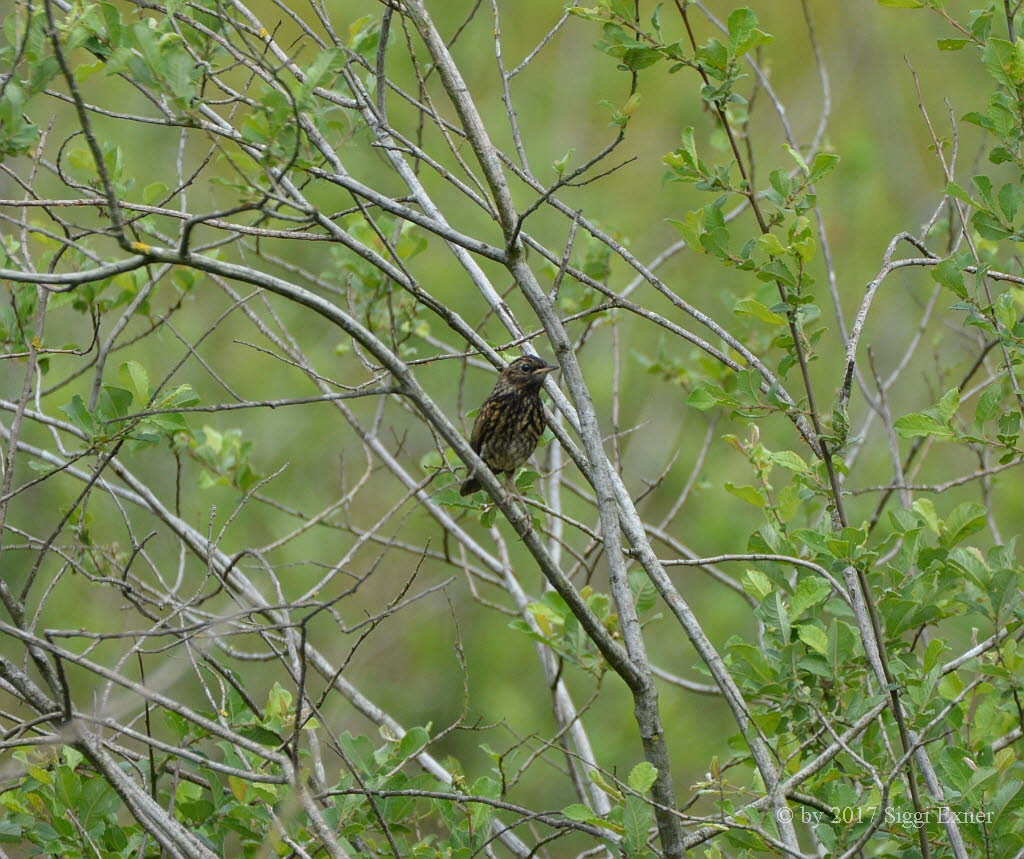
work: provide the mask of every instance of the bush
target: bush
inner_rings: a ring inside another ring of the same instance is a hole
[[[700,3],[612,0],[562,11],[544,3],[270,5],[53,1],[18,5],[5,20],[0,128],[3,174],[0,335],[4,346],[0,691],[5,759],[0,839],[32,855],[680,856],[696,847],[715,855],[1012,855],[1024,847],[1022,769],[1014,750],[1024,731],[1019,492],[1022,324],[1018,214],[1024,202],[1024,21],[1010,2],[970,11],[934,0],[882,0],[880,10],[735,8],[721,21]],[[522,351],[558,362],[545,384],[549,426],[531,463],[506,483],[488,470],[466,438],[493,377]],[[887,79],[889,55],[925,55],[929,70]],[[946,86],[971,109],[937,108]],[[485,490],[460,495],[468,472]],[[850,72],[834,94],[828,70]],[[882,71],[864,67],[861,39]]]

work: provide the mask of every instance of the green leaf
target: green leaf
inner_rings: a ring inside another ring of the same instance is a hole
[[[968,39],[950,38],[938,39],[936,43],[938,51],[954,51],[961,50],[972,41]]]
[[[539,603],[533,603],[529,605],[538,605],[552,612],[552,616],[560,619],[564,621],[570,617],[572,613],[568,605],[562,596],[553,590],[549,590],[544,593]]]
[[[501,786],[494,778],[483,776],[474,781],[469,790],[472,795],[499,799],[501,792]],[[472,822],[473,828],[479,831],[487,828],[495,810],[492,806],[481,803],[471,805]]]
[[[622,54],[621,59],[622,65],[631,70],[638,71],[653,65],[663,58],[661,51],[655,48],[644,46],[646,47],[632,48],[628,49]]]
[[[165,413],[147,416],[143,422],[143,426],[155,427],[158,430],[170,433],[188,430],[188,425],[185,420],[184,416],[179,413]]]
[[[809,473],[810,469],[806,462],[797,453],[787,450],[771,452],[770,458],[773,462],[791,471],[804,474]]]
[[[768,254],[772,256],[777,256],[782,255],[786,252],[786,248],[782,245],[779,239],[773,233],[766,233],[757,237],[757,241]]]
[[[930,273],[933,280],[949,289],[960,299],[964,299],[968,297],[964,282],[963,273],[957,260],[952,257],[939,263],[933,267]]]
[[[354,51],[365,56],[376,50],[379,42],[380,31],[380,16],[367,15],[359,18],[349,25],[349,31],[348,46]]]
[[[959,407],[960,397],[960,393],[958,388],[954,387],[944,394],[937,406],[939,415],[944,421],[948,422],[956,412]]]
[[[408,758],[422,751],[428,744],[430,740],[428,731],[423,726],[414,726],[408,730],[399,742],[396,748],[395,753],[398,758],[403,759]]]
[[[643,794],[647,792],[655,782],[657,778],[658,772],[657,768],[648,762],[644,761],[634,766],[629,775],[627,781],[630,788],[638,793]]]
[[[71,401],[60,408],[74,426],[90,438],[97,434],[97,422],[87,408],[85,403],[81,396],[77,394],[72,397]]]
[[[100,394],[97,411],[105,420],[109,420],[127,415],[133,400],[133,396],[131,392],[123,388],[103,384]]]
[[[751,485],[738,486],[728,481],[725,484],[725,489],[732,494],[751,505],[762,508],[766,506],[766,500],[761,490]]]
[[[1004,396],[1002,385],[998,383],[990,384],[980,396],[976,407],[974,423],[976,428],[980,429],[989,420],[997,415]]]
[[[972,181],[979,192],[986,208],[992,208],[994,204],[992,192],[992,181],[989,176],[982,174],[972,176]]]
[[[849,427],[849,417],[847,407],[837,403],[833,409],[832,418],[832,429],[835,440],[834,446],[837,450],[845,445],[848,439]]]
[[[232,796],[240,803],[245,805],[248,791],[248,783],[238,776],[228,775],[228,783]]]
[[[829,644],[827,635],[823,630],[816,626],[808,624],[796,626],[799,638],[809,647],[824,656],[827,656]]]
[[[194,405],[199,403],[200,399],[189,384],[183,384],[168,393],[159,403],[156,407],[162,409],[180,408]]]
[[[292,693],[284,688],[280,683],[276,682],[268,694],[268,701],[266,709],[268,716],[276,716],[282,718],[287,717],[292,700]]]
[[[241,736],[265,746],[272,747],[278,746],[282,743],[283,739],[279,734],[259,724],[242,725],[236,729]]]
[[[692,211],[687,213],[682,220],[674,219],[668,219],[684,239],[689,247],[697,250],[701,250],[700,241],[700,237],[703,231],[703,215],[702,210]]]
[[[783,144],[783,147],[795,161],[805,176],[809,175],[810,169],[801,153],[788,144]]]
[[[622,822],[624,831],[623,846],[629,856],[638,852],[646,843],[653,814],[651,806],[641,798],[630,794],[626,799],[623,811]]]
[[[604,21],[605,19],[603,10],[578,6],[572,6],[567,9],[568,13],[582,19],[600,23]]]
[[[1013,296],[1008,292],[1000,295],[995,304],[995,313],[998,320],[1008,331],[1012,331],[1016,325],[1018,316],[1016,307]]]
[[[690,155],[683,149],[678,148],[664,155],[661,160],[672,169],[668,178],[677,181],[693,183],[703,180],[703,171],[693,164]]]
[[[766,611],[774,611],[774,618],[767,614],[765,618],[769,621],[768,626],[777,625],[779,632],[781,642],[784,644],[790,642],[792,624],[787,608],[783,600],[783,596],[781,591],[776,590],[774,596],[774,600],[765,604]]]
[[[688,405],[702,411],[706,411],[718,405],[726,396],[725,391],[716,385],[708,382],[703,382],[689,394],[686,401]]]
[[[1009,237],[1013,231],[1002,223],[991,213],[987,211],[976,211],[971,219],[972,225],[983,238],[993,241],[1000,241]]]
[[[929,672],[936,666],[938,659],[948,647],[942,639],[935,638],[929,642],[922,660],[922,666],[924,671]]]
[[[576,803],[564,807],[561,812],[563,816],[570,820],[578,822],[593,822],[599,819],[590,808],[582,804]]]
[[[916,500],[912,505],[912,509],[922,517],[927,525],[937,535],[940,531],[941,522],[935,510],[934,503],[929,499],[924,498]]]
[[[435,492],[432,496],[434,502],[440,505],[450,507],[457,507],[469,509],[473,509],[478,506],[471,501],[462,497],[459,493],[455,485],[446,486]]]
[[[811,575],[800,580],[790,602],[790,616],[793,620],[800,616],[803,612],[826,599],[832,590],[831,584],[822,578]]]
[[[961,678],[954,672],[944,676],[937,686],[940,695],[949,700],[956,698],[963,690],[964,684]]]
[[[486,528],[490,528],[493,524],[497,515],[497,506],[490,504],[481,512],[480,521],[481,525]]]
[[[561,176],[565,171],[572,159],[575,152],[575,148],[569,148],[562,157],[554,161],[552,165],[557,174]]]
[[[1024,786],[1024,782],[1019,779],[1010,779],[1000,786],[988,807],[993,815],[993,822],[998,821],[1003,812]],[[1017,801],[1012,807],[1019,807],[1021,802]]]
[[[956,507],[948,516],[945,522],[939,542],[946,548],[951,548],[972,534],[981,530],[985,527],[986,519],[986,508],[976,502],[964,502]]]
[[[952,437],[955,433],[932,416],[922,413],[913,413],[903,416],[894,422],[894,430],[901,438],[909,438],[917,436],[926,436],[933,435],[939,437]]]
[[[9,819],[0,818],[0,842],[13,843],[18,843],[23,841],[23,828],[21,824]]]
[[[975,202],[965,190],[961,186],[956,183],[951,182],[946,185],[945,193],[976,208],[984,208],[980,204]]]
[[[753,317],[771,325],[782,326],[786,325],[787,321],[786,317],[771,310],[761,303],[752,298],[742,298],[734,306],[734,312],[740,315],[745,315]]]
[[[982,52],[982,62],[989,74],[999,83],[1012,88],[1024,82],[1024,42],[1020,39],[1014,42],[998,38],[991,37]]]
[[[66,745],[62,747],[62,754],[65,764],[72,770],[76,769],[84,760],[84,755],[77,750],[70,746]]]
[[[657,590],[644,570],[633,570],[628,573],[629,584],[635,600],[637,612],[642,615],[655,606],[658,597]]]
[[[761,571],[754,569],[747,569],[745,574],[746,578],[743,582],[743,586],[746,591],[757,599],[761,601],[772,591],[773,585],[770,579]]]
[[[737,8],[730,13],[727,23],[731,53],[735,57],[741,57],[758,45],[771,42],[773,37],[756,28],[758,21],[754,12],[748,8]]]
[[[790,269],[779,259],[773,259],[766,264],[758,275],[759,279],[767,281],[780,281],[788,286],[794,286],[796,282],[795,277]]]
[[[836,154],[819,152],[815,157],[811,165],[809,174],[807,177],[807,184],[813,184],[835,169],[840,160],[840,156]]]
[[[305,71],[305,86],[310,90],[324,83],[331,83],[330,77],[340,71],[346,63],[346,55],[341,48],[332,47],[328,49],[321,51],[311,65]]]
[[[607,6],[610,2],[611,11],[616,15],[624,19],[631,20],[634,13],[634,8],[632,0],[602,0],[601,5]]]
[[[1022,193],[1020,188],[1016,184],[1007,183],[1001,187],[997,197],[1000,209],[1009,222],[1013,222],[1022,202]]]
[[[729,49],[715,38],[711,38],[702,46],[697,49],[696,56],[702,66],[715,78],[724,79],[729,61]],[[713,93],[714,87],[708,86],[707,90]]]
[[[119,366],[119,376],[127,388],[132,391],[135,397],[135,401],[141,405],[148,403],[150,392],[150,382],[147,370],[138,361],[128,361]]]
[[[588,778],[602,790],[618,802],[623,802],[623,794],[616,786],[607,781],[602,773],[594,768],[588,771]]]
[[[830,625],[828,638],[829,642],[829,650],[827,657],[834,671],[838,671],[840,667],[853,653],[855,637],[853,632],[849,625],[833,618]]]
[[[736,668],[742,668],[736,660],[740,660],[748,666],[756,677],[767,684],[777,682],[777,671],[779,667],[778,661],[769,657],[765,651],[746,643],[733,640],[730,644],[729,649],[730,657],[733,661]],[[746,672],[749,676],[751,671]]]
[[[64,765],[53,769],[55,795],[66,808],[75,808],[80,798],[83,785],[79,776]]]
[[[165,198],[169,190],[168,186],[164,183],[160,182],[155,182],[146,186],[143,190],[143,202],[150,205]]]

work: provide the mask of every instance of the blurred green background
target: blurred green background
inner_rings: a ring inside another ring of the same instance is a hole
[[[939,136],[952,147],[953,119],[982,106],[990,88],[972,51],[939,52],[935,40],[954,35],[940,16],[862,3],[807,2],[828,79],[831,108],[824,145],[843,160],[817,190],[848,325],[894,234],[917,233],[940,201],[945,179],[918,98]],[[463,576],[377,628],[355,653],[345,676],[405,725],[463,723],[432,751],[454,756],[471,779],[492,766],[480,743],[501,751],[527,737],[553,734],[549,698],[531,641],[508,627],[509,617],[474,602]],[[677,146],[682,128],[693,125],[704,158],[726,162],[726,143],[699,100],[696,74],[684,69],[670,76],[662,63],[639,73],[640,104],[608,165],[635,159],[600,181],[560,193],[561,199],[618,237],[647,262],[680,237],[670,221],[711,201],[708,193],[666,180],[662,157]],[[708,416],[684,404],[698,360],[694,350],[622,315],[619,426],[637,429],[621,436],[621,472],[636,495],[679,453],[666,478],[644,503],[643,514],[656,522],[679,496],[704,438]],[[607,103],[620,107],[629,96],[629,76],[592,47],[600,34],[593,24],[572,18],[511,86],[531,168],[544,183],[555,180],[553,162],[572,149],[576,165],[614,137]],[[191,417],[192,427],[238,428],[252,444],[252,468],[263,476],[285,469],[265,490],[282,503],[311,515],[333,500],[367,468],[359,439],[328,405]],[[673,536],[703,555],[743,551],[762,514],[720,488],[724,481],[751,483],[748,466],[720,436],[746,433],[745,421],[723,417],[693,494],[672,527]],[[824,95],[800,3],[759,2],[752,5],[773,41],[760,58],[800,145],[808,143],[821,120]],[[240,313],[234,311],[197,349],[239,395],[254,399],[309,395],[312,389],[293,368],[244,344],[268,345]],[[661,702],[680,795],[706,772],[713,756],[727,760],[733,723],[723,703],[665,686]],[[969,363],[975,343],[954,314],[939,311],[890,401],[895,416],[933,404]],[[915,268],[890,275],[873,305],[862,347],[870,345],[882,376],[899,360],[934,286],[927,270]],[[677,293],[727,326],[744,330],[731,308],[764,286],[691,250],[670,259],[658,273]],[[201,281],[173,318],[176,336],[165,330],[111,359],[108,377],[127,356],[146,364],[154,381],[170,370],[194,343],[231,303],[215,285]],[[497,145],[513,152],[496,69],[490,4],[484,3],[451,48]],[[444,245],[433,240],[410,266],[423,285],[498,344],[509,340]],[[369,377],[344,336],[304,310],[270,298],[269,303],[321,373],[348,385]],[[599,705],[584,718],[603,765],[623,775],[641,756],[628,694],[615,678],[606,678]],[[178,135],[163,128],[100,119],[98,135],[118,142],[140,189],[153,180],[172,184]],[[416,568],[417,556],[370,545],[348,565],[353,574],[374,573],[338,610],[349,624],[382,609]],[[695,569],[679,568],[672,575],[717,646],[736,634],[752,637],[753,619],[745,602]],[[318,527],[276,553],[286,598],[302,593],[355,542],[343,527]],[[564,7],[546,0],[500,3],[505,63],[515,67],[559,19]],[[456,361],[420,365],[418,379],[469,430],[468,414],[490,390],[494,376],[470,366],[461,391]],[[101,587],[65,583],[47,608],[44,625],[116,629],[120,620]],[[843,356],[820,253],[813,262],[825,334],[812,367],[818,400],[828,411],[842,380]],[[199,530],[217,532],[233,512],[240,493],[228,487],[198,488],[199,467],[186,459],[180,477],[182,513]],[[338,129],[338,155],[354,177],[396,196],[403,191],[364,129],[343,123]],[[761,187],[776,167],[792,168],[777,114],[762,88],[753,100],[749,135]],[[603,317],[579,354],[605,431],[612,432],[612,326]],[[282,536],[298,523],[268,505],[248,504],[221,538],[229,553]],[[394,402],[383,413],[386,435],[412,473],[436,445],[420,421]],[[677,625],[664,617],[647,628],[651,657],[660,667],[699,680],[694,652]],[[12,513],[11,522],[39,532],[73,496],[74,484],[52,481]],[[427,172],[424,180],[456,228],[500,245],[499,230]],[[403,495],[397,481],[378,468],[349,516],[357,527],[369,527]],[[326,243],[266,243],[263,248],[340,284],[344,276]],[[385,533],[441,551],[446,537],[426,512],[405,506]],[[147,452],[125,458],[131,468],[171,500],[179,477],[171,454]],[[888,452],[876,423],[851,488],[889,482]],[[147,103],[121,83],[96,74],[82,84],[88,99],[144,113]],[[565,783],[540,765],[531,769],[521,786],[541,808],[569,803]],[[559,254],[568,235],[568,220],[543,208],[527,221],[526,230]],[[108,501],[97,498],[90,507],[94,543],[124,542],[123,522]],[[191,384],[206,403],[230,400],[224,389],[190,357],[170,381]],[[88,320],[67,310],[50,314],[47,342],[88,342]],[[979,129],[959,124],[957,176],[964,185],[982,154]],[[429,5],[446,39],[466,20],[475,3],[436,0]],[[189,210],[201,213],[231,203],[231,190],[204,182],[189,189]],[[362,15],[379,15],[379,4],[336,0],[330,12],[340,34]],[[541,591],[540,574],[506,527],[515,573],[535,596]],[[760,426],[768,447],[805,450],[784,417]],[[933,455],[917,479],[943,480],[973,466],[962,459]],[[1019,522],[1021,501],[1008,477],[994,481],[1003,523]],[[312,637],[339,663],[355,641],[325,623]],[[387,70],[401,85],[414,87],[401,33],[395,33]],[[283,45],[294,29],[271,2],[251,7]],[[337,697],[327,712],[336,730],[373,730]],[[345,209],[351,199],[327,183],[306,190],[325,211]],[[452,576],[453,567],[427,560],[413,585],[413,592]],[[682,324],[686,318],[644,285],[632,297]],[[175,569],[178,548],[163,534],[148,547],[156,563]],[[88,389],[89,374],[42,400],[51,411]],[[391,94],[392,122],[405,133],[415,133],[416,115]],[[581,703],[594,687],[591,679],[569,668],[564,676]],[[18,582],[35,558],[10,552],[6,577]],[[870,516],[876,495],[850,498],[851,522]],[[619,291],[633,278],[622,261],[611,261],[608,284]],[[424,310],[430,332],[458,351],[465,347]],[[526,304],[513,293],[506,298],[526,329],[537,327]],[[566,512],[594,525],[589,506],[566,493]],[[259,698],[274,678],[241,665]],[[427,129],[424,148],[451,165],[435,129]],[[53,357],[47,382],[73,371],[75,359]],[[349,407],[364,423],[374,420],[377,402],[355,401]],[[738,244],[757,230],[746,212],[732,228]],[[9,399],[21,385],[21,373],[8,370],[1,386]],[[498,267],[483,263],[500,292],[513,285]],[[429,357],[435,348],[416,336],[407,357]],[[489,549],[494,543],[471,515],[464,524]],[[694,12],[699,43],[715,33],[710,22]],[[593,587],[607,589],[603,562],[594,555]],[[851,418],[856,431],[866,410],[855,390]],[[666,31],[679,29],[670,3],[660,10]],[[583,288],[566,285],[563,302],[588,300]],[[515,184],[516,205],[527,207],[536,194]],[[433,84],[434,105],[449,119],[455,115]],[[49,434],[32,426],[26,438],[45,447]],[[201,564],[188,561],[190,583],[201,580]],[[313,61],[313,47],[298,48],[299,65]],[[153,309],[168,306],[173,296],[157,291]],[[712,12],[724,20],[732,5],[713,3]],[[551,268],[532,260],[546,286]],[[280,272],[273,263],[250,256],[248,262]],[[947,239],[937,234],[932,249],[943,254]],[[938,499],[944,510],[968,495]],[[464,674],[455,651],[459,640],[466,660]],[[140,318],[125,334],[139,333],[147,322]],[[157,526],[138,517],[137,532]],[[581,234],[577,260],[588,250]],[[789,390],[801,390],[794,371]]]

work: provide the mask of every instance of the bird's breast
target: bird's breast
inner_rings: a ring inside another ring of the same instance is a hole
[[[528,459],[533,452],[544,429],[544,418],[543,409],[539,396],[519,396],[510,397],[499,409],[495,409],[493,424],[482,441],[481,456],[493,471],[514,471]]]

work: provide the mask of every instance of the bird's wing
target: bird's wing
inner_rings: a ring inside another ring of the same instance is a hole
[[[483,438],[485,431],[489,428],[493,428],[497,416],[493,413],[499,408],[497,400],[493,397],[489,397],[483,404],[480,409],[475,420],[471,435],[470,443],[473,450],[478,454],[480,454],[483,442]]]

